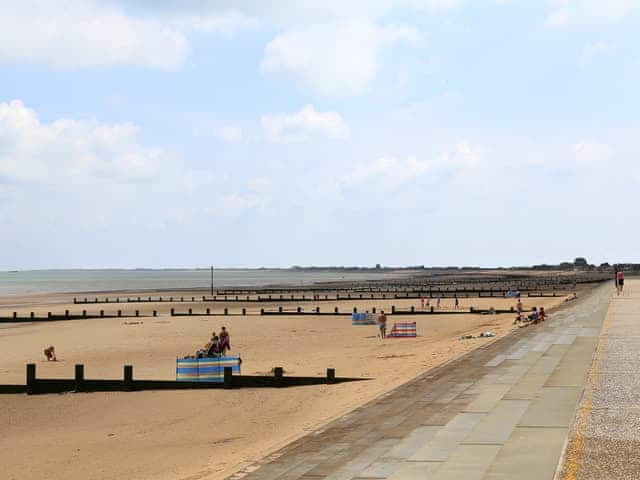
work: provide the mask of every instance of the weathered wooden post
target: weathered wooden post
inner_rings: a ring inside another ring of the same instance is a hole
[[[210,315],[210,308],[207,308],[206,311],[206,315]]]
[[[353,313],[357,313],[357,308],[355,305],[353,308]]]
[[[275,367],[274,370],[275,386],[280,388],[283,384],[283,368],[281,367]]]
[[[69,310],[65,310],[65,318],[68,319],[69,317]]]
[[[392,305],[391,309],[391,313],[394,314],[395,312],[395,305]]]
[[[135,317],[139,317],[139,310],[135,310]]]
[[[246,308],[242,308],[242,314],[243,316],[246,315]]]
[[[30,312],[30,319],[33,320],[35,316],[34,312]]]
[[[327,371],[327,384],[334,384],[335,382],[335,369],[333,368],[328,368]]]
[[[129,365],[125,365],[124,368],[124,377],[123,382],[125,391],[132,391],[133,389],[133,366]]]
[[[334,309],[334,313],[337,314],[339,313],[339,310],[337,306],[335,306]]]
[[[192,308],[189,308],[188,311],[188,315],[191,316],[192,314]]]
[[[85,310],[83,310],[82,313],[83,318],[87,318],[87,311]]]
[[[228,315],[228,308],[225,307],[224,310],[224,315]]]
[[[75,367],[75,374],[74,378],[75,382],[75,386],[74,388],[76,392],[80,392],[84,391],[84,365],[80,364],[76,364]]]
[[[302,307],[298,306],[296,311],[298,312],[296,313],[301,313],[301,308]]]
[[[100,310],[100,317],[103,318],[104,318],[104,310]]]
[[[224,383],[224,389],[228,389],[232,388],[233,384],[233,374],[232,367],[228,366],[224,366],[224,375],[223,379]]]
[[[172,307],[170,311],[170,315],[173,316],[175,316],[175,308]]]
[[[26,369],[26,378],[27,394],[31,395],[37,393],[36,384],[36,364],[30,363],[32,364],[27,364]]]
[[[117,316],[120,317],[122,316],[122,310],[117,310]]]
[[[155,310],[153,310],[153,317],[156,317],[157,315],[157,311]]]

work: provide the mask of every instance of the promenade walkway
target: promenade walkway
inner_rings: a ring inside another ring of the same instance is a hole
[[[561,477],[572,480],[605,479],[640,479],[640,280],[627,280],[624,296],[614,296],[602,330],[599,343],[585,392],[577,413],[567,449]]]
[[[421,479],[506,479],[538,480],[553,479],[587,380],[611,296],[611,285],[607,285],[557,311],[550,320],[543,324],[522,329],[448,364],[427,373],[289,445],[260,463],[234,475],[231,479],[264,480],[326,479],[331,480],[372,479],[408,480]]]

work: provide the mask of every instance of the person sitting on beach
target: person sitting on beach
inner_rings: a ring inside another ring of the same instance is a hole
[[[383,310],[382,309],[378,317],[378,323],[380,331],[380,336],[382,339],[386,338],[386,326],[387,318]]]
[[[48,362],[49,361],[57,361],[55,350],[54,346],[49,346],[48,348],[44,349],[44,354]]]
[[[533,307],[533,311],[528,317],[529,322],[534,323],[532,324],[537,324],[539,320],[539,315],[537,310],[536,307]]]
[[[539,312],[538,315],[539,321],[544,322],[546,317],[546,313],[544,309],[544,307],[541,307]]]
[[[524,323],[524,318],[521,313],[518,313],[515,319],[514,320],[513,325],[516,325]]]
[[[220,332],[218,343],[217,342],[218,347],[218,351],[220,355],[224,356],[227,350],[231,350],[230,340],[230,336],[228,332],[224,326],[223,326]]]
[[[206,354],[207,357],[213,357],[218,356],[219,352],[219,338],[214,331],[212,335],[211,341],[209,342]]]

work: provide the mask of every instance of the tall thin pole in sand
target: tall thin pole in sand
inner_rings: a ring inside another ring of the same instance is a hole
[[[213,296],[214,282],[214,274],[213,265],[211,265],[211,296]]]

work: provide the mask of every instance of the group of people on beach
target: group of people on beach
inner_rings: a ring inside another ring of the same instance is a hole
[[[421,297],[421,307],[424,311],[425,307],[430,309],[431,303],[431,298],[427,298]],[[439,294],[435,299],[435,308],[438,309],[441,307],[441,297]],[[454,294],[454,308],[457,309],[459,308],[459,299],[456,294],[455,296]]]
[[[525,327],[533,324],[537,324],[545,321],[546,317],[546,313],[544,307],[540,307],[539,311],[535,306],[529,315],[525,315],[523,311],[523,305],[520,299],[518,299],[517,306],[516,305],[517,315],[513,323],[514,325],[518,325],[521,327]]]
[[[213,332],[210,341],[205,344],[202,349],[198,349],[193,357],[189,356],[184,358],[200,358],[221,357],[226,355],[227,350],[231,350],[230,339],[230,334],[224,325],[218,335],[214,330]]]

